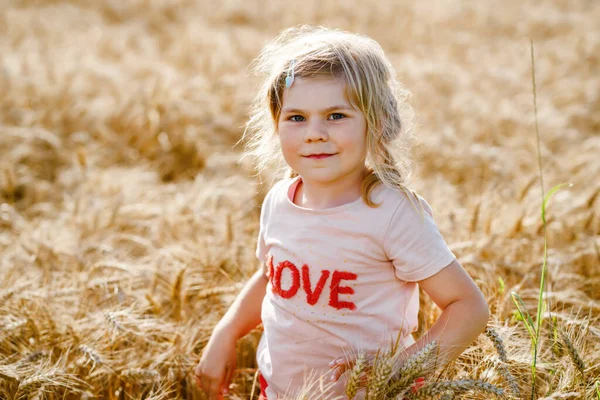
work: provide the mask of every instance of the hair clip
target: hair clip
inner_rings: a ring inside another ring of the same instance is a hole
[[[293,84],[295,76],[294,75],[294,71],[295,59],[292,59],[288,70],[288,74],[285,80],[285,84],[287,88],[291,87],[292,83]]]

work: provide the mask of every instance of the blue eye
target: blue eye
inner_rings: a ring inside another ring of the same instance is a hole
[[[303,117],[299,115],[294,115],[288,118],[288,119],[294,122],[300,122],[304,121],[304,117]]]
[[[333,117],[330,119],[337,120],[342,119],[346,117],[344,114],[338,113],[334,113],[329,117]]]

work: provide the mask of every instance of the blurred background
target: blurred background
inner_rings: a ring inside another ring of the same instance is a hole
[[[0,398],[110,398],[201,398],[190,376],[212,329],[248,277],[260,266],[254,257],[260,206],[272,180],[257,178],[249,160],[241,158],[240,140],[257,83],[248,66],[263,46],[282,29],[299,24],[316,24],[368,34],[382,45],[408,91],[418,120],[411,187],[427,199],[448,244],[485,293],[493,314],[491,322],[506,342],[510,366],[523,388],[530,387],[530,341],[522,323],[516,317],[510,291],[518,291],[532,314],[536,308],[544,241],[532,81],[531,39],[534,47],[540,149],[545,191],[562,182],[574,185],[555,194],[548,207],[548,311],[572,341],[586,365],[584,379],[550,333],[542,346],[539,397],[572,392],[571,398],[592,398],[600,367],[600,198],[600,67],[600,3],[593,0],[506,1],[492,2],[427,0],[414,1],[103,0],[1,0],[0,5]],[[447,372],[450,378],[473,377],[504,385],[492,364],[493,346],[484,337]],[[259,328],[239,343],[239,360],[231,398],[250,398],[256,371],[254,355]],[[422,302],[420,334],[434,322],[440,311],[424,298]]]

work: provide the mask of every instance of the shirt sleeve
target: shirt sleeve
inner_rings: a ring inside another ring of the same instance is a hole
[[[260,220],[259,231],[256,250],[255,254],[257,259],[261,261],[262,263],[266,262],[266,258],[268,251],[265,241],[265,235],[267,227],[268,221],[268,217],[270,213],[270,208],[272,193],[274,189],[273,187],[267,194],[264,199],[263,203],[261,207]]]
[[[431,277],[447,266],[454,260],[455,256],[448,247],[435,222],[432,210],[428,203],[419,196],[422,210],[415,198],[412,205],[408,198],[403,196],[400,204],[393,215],[384,238],[384,250],[394,266],[396,276],[403,281],[416,282]]]

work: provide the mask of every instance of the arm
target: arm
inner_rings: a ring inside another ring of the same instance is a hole
[[[490,314],[487,302],[479,289],[458,261],[454,261],[438,273],[431,277],[418,282],[425,292],[443,312],[427,333],[406,350],[405,359],[410,357],[432,341],[437,341],[439,350],[437,364],[443,366],[456,358],[485,330]]]
[[[215,327],[215,332],[226,332],[237,340],[244,336],[261,323],[261,310],[262,304],[266,291],[268,280],[263,270],[259,270],[250,278],[226,313]]]
[[[196,381],[197,385],[208,394],[210,400],[218,399],[221,393],[227,393],[230,381],[235,370],[236,358],[236,343],[238,339],[244,336],[261,323],[261,310],[268,280],[263,270],[259,270],[252,276],[223,317],[215,327],[207,345],[204,349],[200,360],[195,369]]]
[[[401,364],[435,339],[438,344],[438,350],[436,364],[443,366],[457,357],[485,330],[489,316],[489,308],[483,295],[471,278],[455,259],[451,264],[433,276],[418,282],[424,290],[443,311],[439,318],[426,334],[403,352],[398,359]],[[353,366],[354,360],[349,360],[344,356],[334,360],[329,364],[330,368],[335,368],[332,373],[331,380],[337,380],[347,370]]]

